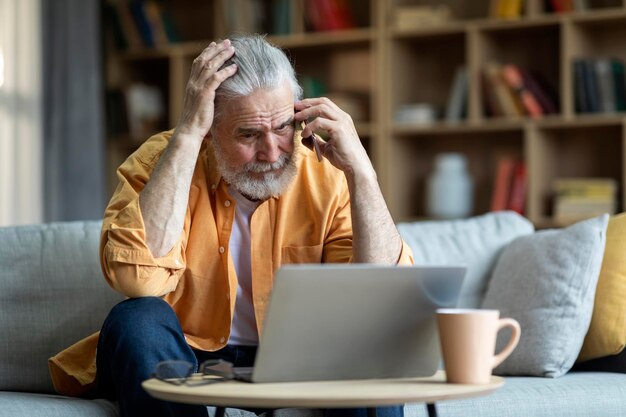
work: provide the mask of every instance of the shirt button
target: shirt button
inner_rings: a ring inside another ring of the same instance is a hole
[[[231,203],[230,200],[226,200],[224,203],[225,207],[230,207]]]
[[[212,184],[211,187],[212,190],[216,190],[217,186],[216,184]]]
[[[220,254],[223,254],[225,252],[225,248],[222,246],[220,246],[219,249]]]

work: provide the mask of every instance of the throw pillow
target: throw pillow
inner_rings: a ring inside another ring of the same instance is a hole
[[[486,290],[488,280],[498,257],[505,246],[514,239],[523,235],[528,235],[534,232],[534,225],[526,219],[513,211],[504,211],[485,214],[467,219],[427,221],[408,223],[401,223],[397,225],[399,231],[406,243],[412,248],[415,265],[464,265],[468,268],[460,295],[458,307],[471,308],[480,307]]]
[[[589,330],[578,358],[579,362],[611,355],[615,355],[624,350],[626,343],[626,255],[626,213],[612,217],[609,221],[606,236],[606,245],[600,275],[597,286],[592,318]]]
[[[626,373],[626,350],[622,350],[618,355],[611,355],[575,364],[572,369],[573,371],[596,372],[603,372]]]
[[[506,247],[497,263],[483,304],[484,308],[501,310],[501,317],[512,317],[519,321],[522,331],[519,344],[513,352],[494,372],[505,375],[527,375],[551,377],[559,377],[571,368],[579,353],[591,319],[595,291],[604,251],[608,214],[561,229],[540,231],[532,235],[518,238]],[[505,329],[498,337],[497,350],[501,350],[510,335]]]

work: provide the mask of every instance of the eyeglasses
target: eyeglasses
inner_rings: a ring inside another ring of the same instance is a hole
[[[200,385],[207,384],[234,379],[235,375],[232,363],[219,359],[208,360],[202,363],[199,368],[199,372],[194,373],[194,364],[187,361],[179,360],[171,360],[160,362],[156,365],[153,377],[165,382],[177,385]]]

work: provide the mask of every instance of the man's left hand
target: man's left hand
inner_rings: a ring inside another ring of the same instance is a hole
[[[328,98],[323,97],[319,98],[304,99],[295,103],[295,118],[296,122],[315,119],[308,123],[302,132],[302,137],[307,137],[315,132],[322,131],[327,134],[327,141],[316,138],[320,146],[321,153],[332,164],[347,175],[375,175],[372,165],[361,142],[351,117]]]

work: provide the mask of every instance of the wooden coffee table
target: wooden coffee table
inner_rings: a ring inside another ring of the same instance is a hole
[[[435,417],[437,413],[435,403],[440,401],[488,395],[504,384],[503,378],[493,376],[489,384],[475,385],[450,384],[445,382],[445,372],[439,371],[433,377],[392,379],[275,383],[250,383],[235,381],[229,381],[197,386],[175,385],[155,379],[149,379],[142,384],[143,388],[154,397],[164,400],[183,403],[218,406],[217,416],[223,415],[224,407],[257,408],[277,409],[282,408],[331,408],[368,407],[368,415],[375,416],[375,407],[397,405],[406,403],[423,402],[427,404],[429,417]]]

